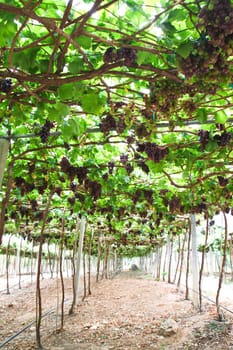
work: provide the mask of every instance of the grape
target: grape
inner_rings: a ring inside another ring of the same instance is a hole
[[[133,172],[134,168],[133,167],[130,163],[126,163],[125,168],[126,170],[128,175],[129,175]]]
[[[205,130],[199,130],[198,134],[200,143],[201,143],[201,149],[204,150],[205,150],[207,143],[208,145],[209,139],[209,131]]]
[[[123,154],[121,155],[120,156],[120,161],[123,165],[127,165],[126,164],[128,160],[128,155],[127,154]]]
[[[147,174],[148,174],[150,170],[149,169],[149,168],[145,163],[143,160],[138,160],[137,163],[140,168]]]
[[[71,181],[70,186],[70,188],[74,193],[77,189],[77,184],[75,182]]]
[[[164,157],[165,158],[168,153],[168,151],[167,147],[157,145],[156,143],[154,143],[146,142],[142,144],[138,144],[138,146],[137,150],[140,152],[145,152],[150,160],[152,160],[157,163],[161,161]]]
[[[54,127],[54,123],[51,122],[47,120],[43,126],[42,127],[38,134],[40,136],[41,140],[42,143],[46,143],[48,140],[49,135],[50,137],[50,129]]]
[[[111,63],[116,61],[117,59],[117,52],[116,48],[112,47],[109,47],[105,52],[103,56],[103,59],[104,63]]]
[[[109,162],[108,163],[109,174],[112,175],[113,174],[113,170],[115,166],[115,163],[111,161]]]
[[[225,131],[223,133],[219,135],[220,134],[218,134],[214,136],[214,140],[218,142],[217,143],[218,145],[224,147],[222,146],[227,146],[230,142],[232,138],[232,134]]]
[[[100,184],[96,181],[91,181],[93,180],[86,179],[84,185],[86,190],[88,190],[88,191],[93,198],[95,200],[96,200],[101,197],[101,192],[102,188],[101,184]]]
[[[114,118],[111,114],[109,114],[104,118],[103,118],[99,126],[102,133],[103,132],[104,134],[108,134],[110,130],[115,130],[117,126],[116,120]]]
[[[30,202],[32,210],[37,210],[38,206],[38,204],[36,200],[31,200]]]
[[[228,183],[228,179],[223,178],[225,177],[220,176],[216,177],[218,178],[219,185],[223,187],[225,187]]]
[[[0,83],[0,91],[7,93],[9,93],[11,91],[12,87],[12,83],[11,79],[3,79],[5,80],[1,80]]]
[[[69,203],[72,207],[75,203],[75,197],[69,197],[68,200]]]
[[[137,58],[137,52],[135,49],[122,47],[123,48],[117,49],[113,47],[109,47],[105,52],[103,56],[103,59],[104,63],[111,63],[115,62],[120,61],[127,66],[133,64],[131,63],[135,63]]]

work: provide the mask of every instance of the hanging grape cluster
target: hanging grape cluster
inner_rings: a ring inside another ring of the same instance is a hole
[[[51,128],[55,127],[54,126],[54,123],[50,121],[47,120],[43,126],[42,127],[38,134],[40,137],[42,143],[46,143],[48,140],[49,135],[50,137],[50,132]]]
[[[85,180],[87,176],[88,170],[86,167],[77,167],[73,166],[67,158],[64,155],[60,162],[61,169],[68,177],[72,182],[77,175],[77,179],[78,178],[80,184],[82,184],[84,180]]]
[[[140,159],[136,161],[137,164],[142,170],[144,172],[147,174],[150,172],[149,167],[148,167],[143,159]]]
[[[139,143],[138,146],[137,151],[140,152],[145,152],[150,160],[152,160],[156,163],[160,162],[163,159],[167,156],[168,152],[168,148],[164,146],[160,146],[155,143],[147,142],[143,143]]]
[[[228,184],[229,180],[228,179],[223,177],[224,176],[220,176],[216,177],[218,178],[219,185],[223,187],[224,187]]]
[[[218,146],[223,147],[228,145],[232,139],[232,135],[231,133],[224,130],[220,133],[218,133],[211,137],[210,132],[206,130],[199,130],[198,134],[201,147],[202,150],[205,150],[207,145],[210,140],[216,141]]]
[[[27,193],[30,193],[35,187],[35,185],[26,181],[26,180],[21,177],[16,177],[14,180],[15,185],[18,189],[19,187],[20,192],[22,196]]]
[[[200,38],[195,42],[193,50],[189,57],[181,61],[182,70],[187,79],[195,75],[199,78],[210,81],[225,80],[230,81],[232,76],[231,71],[231,65],[228,59],[233,54],[233,5],[230,0],[211,0],[199,11],[197,27],[201,32]]]
[[[182,83],[180,83],[170,79],[162,79],[154,82],[150,84],[150,104],[153,106],[157,113],[159,113],[161,117],[166,117],[174,111],[177,106],[177,101],[186,91],[186,86]]]
[[[201,149],[204,150],[205,150],[206,147],[209,141],[209,137],[210,135],[209,131],[205,130],[199,130],[198,134],[200,143],[201,145]]]
[[[86,179],[84,185],[86,190],[88,190],[88,191],[95,201],[102,196],[101,195],[102,188],[101,184],[96,181],[93,181],[89,179]]]
[[[127,127],[123,118],[123,116],[122,115],[119,119],[115,119],[111,114],[107,114],[104,118],[102,118],[101,122],[99,125],[101,132],[102,132],[106,135],[108,135],[110,131],[116,130],[119,134],[123,133],[126,128]]]
[[[218,134],[214,135],[214,140],[217,141],[218,146],[219,146],[223,147],[228,145],[230,142],[232,138],[232,134],[226,131],[224,131],[220,134]]]
[[[9,93],[12,89],[12,83],[11,79],[2,79],[4,80],[0,80],[0,91],[5,93]]]
[[[102,118],[101,122],[99,126],[102,133],[107,134],[111,131],[116,129],[116,125],[117,125],[115,118],[110,114],[107,114],[107,116],[103,118]]]
[[[135,49],[131,48],[122,47],[118,49],[117,49],[113,47],[109,47],[105,52],[103,56],[103,60],[105,64],[109,63],[120,62],[124,65],[129,66],[134,63],[136,62],[137,56],[137,52]]]
[[[109,174],[112,175],[113,173],[114,168],[115,166],[115,162],[111,161],[109,161],[108,164]]]
[[[213,0],[209,2],[208,6],[204,6],[201,10],[198,17],[198,28],[206,33],[210,38],[210,43],[215,47],[220,48],[230,56],[233,52],[233,3],[229,0]]]

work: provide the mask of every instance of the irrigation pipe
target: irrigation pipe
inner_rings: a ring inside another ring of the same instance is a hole
[[[30,322],[29,324],[22,328],[17,332],[13,335],[7,338],[2,342],[0,344],[0,348],[2,348],[7,344],[11,342],[11,341],[17,337],[26,330],[36,323],[35,319],[34,321]],[[53,307],[43,314],[42,317],[43,318],[47,317],[47,316],[56,310],[56,307]],[[67,302],[71,300],[72,299],[66,299],[65,302]]]
[[[202,293],[202,297],[207,300],[211,302],[216,305],[216,302],[210,298],[203,294]],[[221,306],[220,304],[220,308],[223,309],[228,312],[232,314],[233,314],[233,311],[224,306]],[[193,289],[189,287],[189,289],[195,293],[197,293],[199,296],[199,291],[193,290]],[[182,284],[183,288],[184,287],[186,286]]]

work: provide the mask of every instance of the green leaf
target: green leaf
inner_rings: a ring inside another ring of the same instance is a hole
[[[171,22],[174,21],[182,21],[186,19],[187,15],[187,13],[182,9],[173,9],[173,10],[169,12],[169,17],[168,17]]]
[[[61,97],[63,99],[71,99],[73,95],[73,84],[65,84],[61,86],[60,86],[58,90],[59,97]]]
[[[99,115],[103,112],[105,108],[106,98],[102,95],[101,95],[97,92],[95,93],[91,93],[84,95],[83,96],[81,102],[83,110],[87,113],[91,113]]]
[[[86,49],[90,49],[92,44],[92,39],[90,37],[82,35],[78,36],[76,39],[75,37],[75,41],[83,48]]]
[[[181,43],[176,50],[176,54],[177,52],[181,57],[186,58],[189,56],[193,49],[194,45],[194,43],[190,41],[186,41],[188,42]]]
[[[68,68],[71,74],[76,74],[78,73],[83,69],[84,65],[83,59],[79,58],[81,57],[76,57],[74,61],[73,59],[68,65]]]
[[[208,113],[206,109],[204,108],[199,108],[198,110],[197,108],[196,115],[197,119],[202,123],[206,122],[207,121]]]
[[[220,123],[223,124],[227,121],[228,117],[225,111],[223,110],[221,110],[217,112],[216,111],[215,118],[216,123]]]

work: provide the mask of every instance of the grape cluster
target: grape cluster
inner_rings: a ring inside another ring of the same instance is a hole
[[[75,193],[75,198],[77,199],[82,203],[84,203],[85,199],[85,196],[83,194],[79,193]]]
[[[182,213],[184,209],[184,208],[181,204],[180,199],[177,197],[173,197],[169,202],[169,211],[172,213]]]
[[[55,127],[54,126],[54,123],[50,121],[49,122],[48,119],[42,127],[38,134],[39,134],[40,138],[42,143],[46,143],[48,140],[49,135],[50,137],[50,132],[51,128]]]
[[[35,211],[38,209],[38,204],[36,200],[32,200],[30,202],[31,208],[34,212]]]
[[[15,185],[16,187],[20,189],[20,192],[22,196],[27,193],[30,193],[35,187],[35,185],[27,182],[26,180],[21,177],[17,177],[14,179]]]
[[[127,154],[123,154],[121,155],[120,156],[120,161],[123,165],[127,165],[126,164],[128,161],[128,155]]]
[[[149,168],[146,164],[144,160],[140,159],[138,161],[137,159],[137,164],[143,171],[144,172],[147,174],[150,172]]]
[[[87,177],[88,169],[84,166],[80,166],[82,167],[77,167],[76,170],[76,174],[78,178],[80,184],[82,184]]]
[[[198,18],[198,28],[206,33],[210,38],[210,43],[215,47],[220,48],[228,54],[232,56],[233,50],[233,41],[232,43],[233,35],[233,3],[229,0],[212,0],[209,4],[203,7],[200,12]]]
[[[29,213],[29,209],[25,206],[23,206],[23,205],[19,207],[19,211],[22,218],[24,217],[28,217],[30,212]]]
[[[115,163],[113,161],[109,161],[108,164],[109,174],[112,175],[113,174],[114,166],[115,168]]]
[[[127,66],[129,66],[134,63],[136,62],[137,56],[137,52],[135,49],[123,47],[119,49],[117,49],[113,47],[109,47],[105,52],[103,56],[103,59],[104,63],[109,63],[120,62]]]
[[[145,198],[149,204],[153,204],[153,191],[151,190],[145,190],[144,188],[143,193],[143,194]]]
[[[128,162],[125,164],[125,168],[128,175],[130,175],[133,171],[134,169],[132,165]]]
[[[115,130],[117,125],[116,121],[112,115],[111,114],[107,114],[107,116],[101,120],[101,122],[99,126],[102,133],[103,132],[104,134],[108,134],[110,130]]]
[[[122,119],[118,119],[120,120],[116,121],[116,131],[120,134],[124,132],[127,126],[125,123],[126,122]]]
[[[68,177],[72,182],[74,179],[76,175],[78,179],[80,184],[82,184],[84,180],[85,180],[87,176],[88,170],[86,167],[76,167],[72,165],[71,164],[67,158],[64,155],[60,162],[61,170],[65,173],[66,173]]]
[[[228,184],[229,180],[228,179],[221,176],[216,177],[218,178],[218,181],[220,186],[224,187]]]
[[[135,133],[139,139],[140,138],[146,137],[150,135],[150,133],[147,129],[145,124],[144,123],[140,123],[140,124],[136,126],[135,131]]]
[[[223,146],[221,147],[227,146],[230,142],[232,138],[232,134],[225,131],[224,131],[220,134],[221,135],[217,134],[214,136],[214,140],[217,141],[218,146]]]
[[[59,196],[61,196],[62,190],[63,189],[59,186],[57,186],[56,188],[55,186],[54,192]]]
[[[209,141],[209,137],[210,135],[209,131],[205,130],[199,130],[198,134],[200,143],[201,145],[201,149],[204,150],[205,150],[206,146],[207,145]]]
[[[156,144],[157,143],[146,142],[144,143],[138,144],[138,146],[137,150],[140,152],[145,152],[150,160],[152,160],[157,163],[167,156],[168,152],[168,148],[163,146],[163,147]]]
[[[5,93],[9,93],[12,89],[12,83],[11,79],[4,79],[0,81],[0,91]]]
[[[75,202],[75,197],[70,197],[69,196],[68,201],[71,206],[74,206]]]
[[[101,195],[102,188],[101,184],[96,181],[93,181],[89,179],[86,179],[84,185],[86,190],[88,190],[88,191],[95,201],[102,196]]]
[[[186,91],[186,86],[183,84],[170,79],[161,79],[150,84],[150,103],[156,111],[158,113],[163,117],[171,114],[177,106],[177,100],[182,96],[183,96]]]
[[[73,181],[72,180],[70,184],[70,188],[74,193],[77,189],[77,184]]]
[[[210,0],[200,11],[198,17],[197,27],[201,32],[200,38],[195,43],[193,51],[186,59],[182,59],[181,62],[182,70],[187,79],[195,75],[200,78],[206,79],[210,81],[224,80],[228,81],[231,77],[231,69],[228,58],[233,55],[233,5],[230,0]]]

